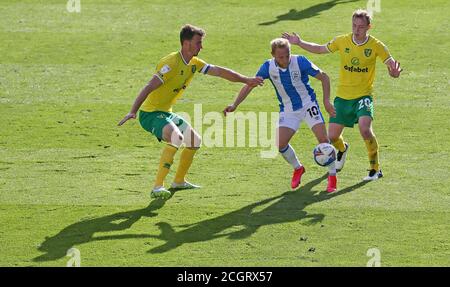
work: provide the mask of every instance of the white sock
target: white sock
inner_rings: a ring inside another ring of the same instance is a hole
[[[329,166],[328,164],[328,168],[329,174],[330,176],[334,176],[336,175],[336,171],[335,162],[334,160]]]
[[[335,176],[337,172],[336,169],[335,165],[337,158],[335,161],[331,163],[328,167],[329,175],[331,176]],[[332,145],[331,141],[328,141],[328,143]]]
[[[291,147],[289,143],[284,149],[280,150],[279,151],[285,160],[295,169],[297,169],[301,167],[302,166],[297,157],[292,147]]]

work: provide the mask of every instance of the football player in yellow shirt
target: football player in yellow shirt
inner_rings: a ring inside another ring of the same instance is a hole
[[[371,26],[371,16],[367,11],[360,9],[352,14],[352,33],[336,37],[325,45],[321,45],[304,41],[295,33],[283,33],[283,37],[289,40],[291,44],[295,44],[312,53],[323,54],[339,51],[340,57],[340,70],[338,92],[333,104],[324,105],[326,109],[331,116],[329,126],[329,138],[338,151],[336,165],[337,170],[342,170],[347,154],[349,145],[343,141],[342,133],[345,127],[353,127],[356,122],[359,126],[360,133],[365,142],[368,153],[370,167],[368,176],[363,179],[367,181],[375,180],[383,176],[379,163],[379,149],[377,140],[372,128],[373,114],[373,86],[375,75],[376,58],[380,58],[387,66],[390,77],[398,78],[402,70],[399,62],[395,61],[384,44],[367,33]]]
[[[172,107],[181,96],[196,72],[220,77],[232,82],[240,82],[254,87],[263,83],[263,79],[257,77],[251,78],[242,75],[232,70],[218,66],[210,65],[197,57],[202,48],[202,44],[205,33],[203,29],[187,24],[182,27],[180,34],[181,50],[170,54],[160,60],[155,73],[150,81],[142,90],[135,100],[130,111],[118,124],[120,126],[130,119],[135,119],[139,109],[139,120],[142,127],[147,131],[153,134],[158,140],[167,143],[162,153],[154,186],[151,195],[152,199],[158,197],[165,199],[171,197],[171,192],[164,187],[164,180],[167,175],[172,164],[176,151],[185,143],[185,147],[180,155],[180,162],[173,182],[171,187],[175,189],[187,189],[200,187],[186,181],[185,177],[192,162],[195,153],[200,147],[201,139],[197,132],[180,116],[172,112]]]

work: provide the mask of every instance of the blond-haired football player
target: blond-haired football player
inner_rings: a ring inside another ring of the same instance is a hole
[[[371,16],[367,11],[359,9],[352,14],[352,33],[336,37],[324,46],[302,40],[298,34],[283,33],[283,37],[289,40],[291,44],[297,45],[310,52],[318,54],[333,53],[339,50],[340,60],[340,72],[337,96],[334,101],[334,106],[326,106],[327,111],[335,108],[336,116],[330,118],[329,135],[331,141],[338,151],[336,166],[337,170],[342,170],[345,161],[349,145],[343,141],[342,133],[345,127],[353,127],[356,122],[359,126],[360,133],[366,144],[370,165],[369,174],[363,179],[368,181],[377,179],[383,176],[379,163],[379,150],[377,140],[372,128],[372,122],[374,117],[373,104],[373,86],[375,75],[375,66],[377,57],[387,66],[389,75],[394,78],[398,78],[402,70],[399,62],[395,61],[384,44],[374,37],[368,34],[371,24]]]
[[[175,189],[186,189],[200,187],[186,181],[185,177],[192,163],[194,155],[200,146],[201,140],[197,132],[180,116],[172,112],[172,107],[181,96],[196,72],[220,77],[232,82],[240,82],[252,86],[262,85],[263,80],[259,78],[249,78],[229,69],[209,64],[197,57],[201,49],[205,33],[203,29],[187,24],[182,27],[180,34],[181,50],[170,54],[160,60],[156,68],[155,73],[149,83],[145,86],[137,97],[128,114],[119,122],[119,126],[123,124],[130,119],[135,119],[139,109],[139,120],[142,127],[155,136],[158,140],[167,143],[162,153],[156,178],[151,197],[169,198],[172,194],[164,187],[164,181],[173,162],[174,156],[183,143],[186,147],[181,151],[180,162],[174,180],[171,187]]]
[[[319,143],[327,143],[329,142],[323,117],[318,103],[316,98],[316,94],[310,83],[309,78],[313,77],[322,82],[323,100],[326,105],[330,106],[329,100],[330,96],[330,80],[326,73],[325,73],[305,57],[300,55],[292,55],[289,41],[282,38],[278,38],[271,41],[271,54],[273,58],[266,61],[262,64],[256,75],[264,79],[268,79],[273,85],[280,109],[279,126],[277,131],[278,137],[278,146],[280,154],[294,169],[291,182],[291,186],[294,190],[300,185],[302,175],[307,171],[301,163],[296,155],[295,151],[289,143],[299,128],[302,122],[306,123],[316,137]],[[224,114],[235,111],[253,89],[251,86],[245,85],[239,93],[233,104],[227,106],[224,110]],[[333,192],[337,190],[337,182],[335,162],[332,162],[328,167],[329,174],[328,179],[327,192]]]

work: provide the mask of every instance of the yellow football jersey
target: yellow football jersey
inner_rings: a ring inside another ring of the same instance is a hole
[[[202,60],[196,57],[192,58],[189,63],[186,63],[180,52],[174,52],[163,58],[159,62],[157,66],[155,75],[164,83],[155,90],[149,94],[140,109],[147,112],[160,111],[171,112],[174,104],[182,95],[184,91],[191,81],[196,71],[206,74],[210,66]]]
[[[372,95],[375,76],[375,72],[376,58],[379,57],[384,63],[391,57],[387,48],[382,42],[371,36],[370,35],[365,43],[358,45],[353,40],[353,33],[339,36],[330,41],[326,46],[330,52],[340,51],[340,71],[338,91],[337,92],[338,96],[344,99],[355,99],[367,95]]]

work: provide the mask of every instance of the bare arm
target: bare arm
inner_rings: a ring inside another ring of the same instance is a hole
[[[244,76],[230,69],[221,67],[219,66],[211,66],[208,71],[207,73],[208,75],[217,76],[225,79],[232,82],[240,82],[248,85],[254,87],[258,85],[262,85],[263,83],[263,79],[259,77],[255,77],[251,78]]]
[[[398,78],[403,70],[400,66],[400,63],[396,61],[391,57],[384,63],[387,65],[388,71],[390,76],[394,78]]]
[[[141,91],[135,100],[133,104],[129,113],[120,121],[118,125],[120,126],[124,124],[127,121],[132,118],[134,119],[136,118],[136,114],[142,104],[150,93],[155,90],[164,83],[156,76],[153,76],[153,77],[150,81]]]
[[[336,115],[335,109],[333,105],[330,102],[330,80],[327,74],[323,72],[319,72],[315,77],[317,79],[321,81],[322,82],[323,96],[323,101],[326,111],[329,113],[330,117],[335,117]]]
[[[223,111],[223,112],[226,117],[227,113],[234,112],[239,105],[241,103],[242,103],[253,89],[254,87],[247,85],[246,85],[240,90],[239,94],[235,100],[234,103],[226,107]]]
[[[282,33],[282,37],[286,39],[293,45],[297,45],[303,49],[312,53],[318,54],[322,54],[329,53],[329,50],[328,50],[326,45],[320,45],[315,43],[307,42],[301,39],[299,35],[295,33],[290,34],[286,32]]]

